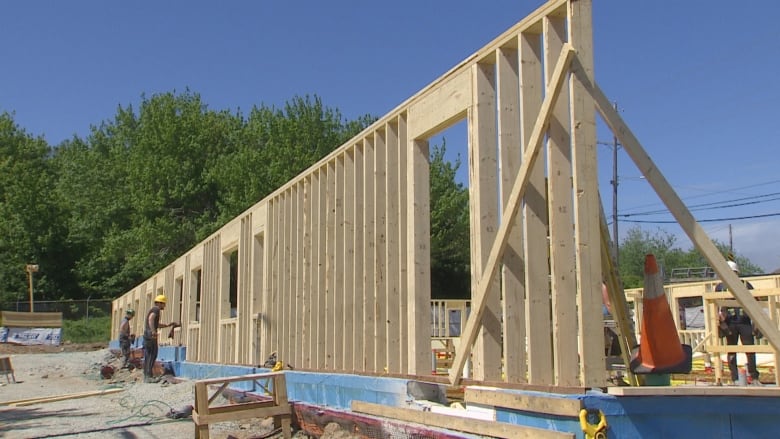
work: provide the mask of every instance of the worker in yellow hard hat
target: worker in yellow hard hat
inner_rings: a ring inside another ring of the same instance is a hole
[[[153,370],[158,354],[158,330],[165,327],[178,326],[178,323],[160,323],[160,313],[164,310],[167,303],[167,299],[165,295],[161,294],[154,298],[154,304],[146,314],[144,337],[144,382],[157,382],[158,378],[154,377]]]

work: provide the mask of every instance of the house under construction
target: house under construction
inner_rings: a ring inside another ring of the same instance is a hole
[[[377,121],[355,137],[237,217],[163,269],[113,302],[113,334],[127,308],[147,310],[158,293],[168,297],[164,321],[181,321],[170,343],[185,347],[187,363],[259,365],[272,353],[298,370],[320,373],[423,378],[431,375],[431,296],[430,285],[429,138],[460,122],[467,123],[471,232],[472,307],[449,371],[449,384],[461,383],[467,363],[470,382],[571,393],[572,389],[606,388],[601,286],[606,278],[614,291],[622,292],[609,255],[610,239],[604,223],[597,178],[596,118],[598,112],[683,229],[776,350],[780,342],[777,320],[771,320],[741,283],[613,107],[594,78],[590,0],[551,0]],[[141,333],[143,319],[133,319],[134,333]]]

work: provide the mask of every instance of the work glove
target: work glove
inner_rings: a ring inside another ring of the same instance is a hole
[[[760,339],[763,338],[763,335],[761,331],[754,325],[752,328],[752,332],[753,334],[756,339]]]

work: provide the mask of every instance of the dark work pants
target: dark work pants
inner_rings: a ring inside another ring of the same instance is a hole
[[[741,323],[736,324],[728,324],[729,334],[726,335],[726,340],[728,345],[737,345],[741,339],[742,345],[754,345],[754,339],[752,325]],[[728,362],[732,380],[733,382],[737,382],[738,376],[737,353],[728,353]],[[756,358],[755,353],[746,353],[748,365],[748,372],[753,379],[757,380],[759,376],[756,365]]]
[[[157,358],[158,352],[158,343],[156,338],[150,338],[144,337],[144,376],[149,378],[153,377],[153,368],[155,364]]]
[[[125,336],[120,336],[119,343],[123,359],[123,367],[129,365],[130,355],[130,347],[131,345],[130,338]]]

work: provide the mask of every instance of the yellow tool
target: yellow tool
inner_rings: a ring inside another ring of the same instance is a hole
[[[587,409],[581,409],[579,417],[581,427],[587,439],[606,439],[606,430],[608,426],[604,413],[600,410],[598,411],[599,421],[597,425],[589,424],[587,419],[589,412]]]

